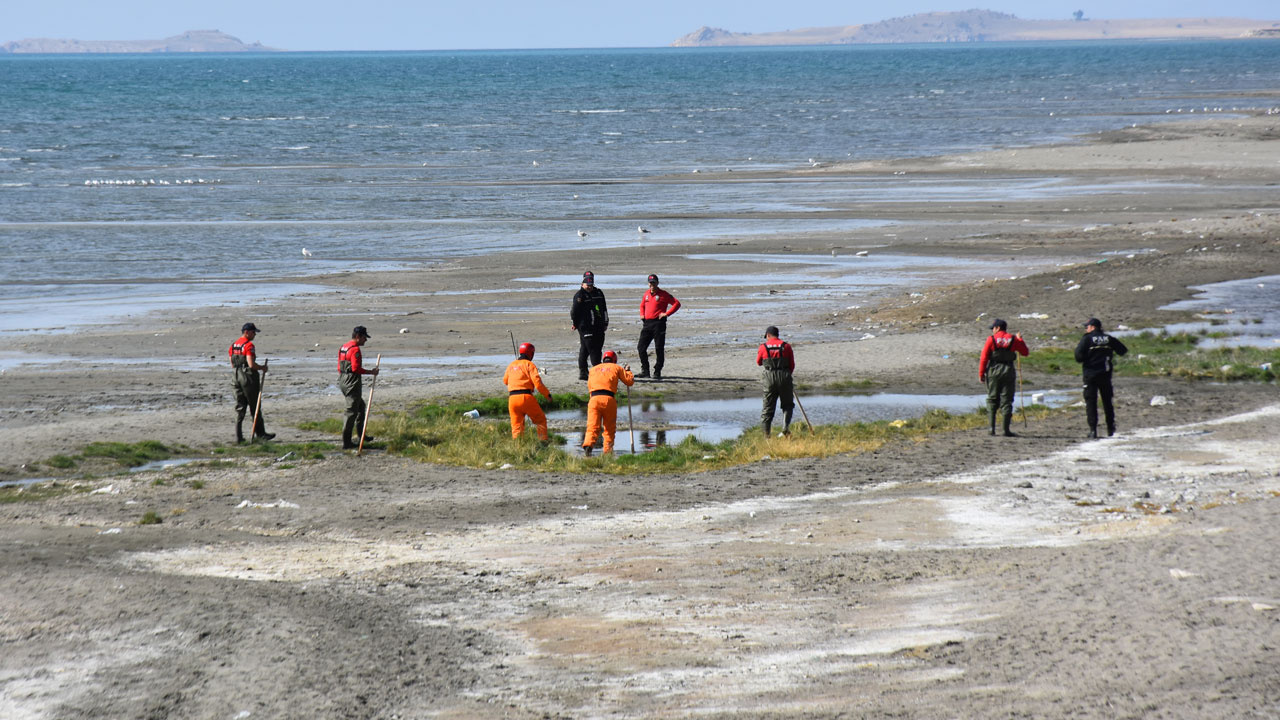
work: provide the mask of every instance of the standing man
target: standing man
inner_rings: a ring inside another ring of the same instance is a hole
[[[1090,318],[1085,325],[1086,332],[1075,349],[1075,360],[1082,364],[1083,380],[1083,392],[1090,439],[1098,438],[1097,395],[1101,394],[1108,437],[1114,435],[1116,429],[1113,404],[1113,389],[1112,385],[1113,355],[1125,355],[1128,349],[1120,340],[1105,333],[1101,323],[1097,318]]]
[[[535,351],[534,344],[526,342],[520,344],[518,349],[519,357],[507,366],[502,381],[508,387],[509,399],[508,405],[513,439],[519,438],[525,429],[524,421],[526,417],[533,421],[540,440],[547,443],[549,436],[546,418],[533,394],[536,389],[549,402],[551,394],[542,381],[537,367],[532,361]]]
[[[228,353],[234,372],[234,388],[236,400],[236,443],[245,443],[242,425],[248,411],[259,411],[251,433],[254,439],[271,440],[275,434],[265,432],[265,420],[258,409],[259,398],[261,391],[261,378],[259,373],[265,374],[268,369],[268,360],[257,363],[255,347],[253,341],[259,331],[252,322],[242,325],[242,336],[230,346]]]
[[[579,358],[580,380],[588,380],[588,358],[591,366],[599,364],[607,327],[609,321],[605,296],[594,284],[594,275],[591,270],[583,273],[580,289],[573,296],[570,316],[573,329],[578,332],[580,339]]]
[[[611,350],[603,353],[602,361],[591,369],[588,384],[590,396],[587,415],[587,425],[582,446],[584,455],[591,456],[593,447],[603,425],[603,444],[602,455],[612,455],[616,431],[616,420],[617,412],[616,393],[619,381],[628,386],[633,385],[634,377],[628,366],[618,366],[616,352]]]
[[[659,277],[651,273],[648,277],[648,289],[642,297],[640,311],[643,324],[637,348],[641,363],[641,373],[635,377],[650,378],[648,350],[651,341],[655,346],[656,360],[653,369],[652,379],[661,380],[661,372],[664,365],[664,352],[667,318],[679,310],[682,303],[669,293],[659,288]]]
[[[1008,437],[1017,437],[1010,429],[1013,409],[1013,401],[1016,388],[1017,374],[1015,366],[1016,354],[1027,356],[1030,352],[1020,334],[1014,335],[1007,334],[1007,323],[1001,319],[995,319],[991,326],[991,334],[987,339],[980,357],[980,380],[986,383],[988,392],[988,404],[990,419],[990,434],[995,435],[997,408],[1003,409],[1003,436]]]
[[[787,342],[780,340],[778,327],[771,326],[766,329],[764,342],[759,346],[756,361],[763,369],[764,396],[761,417],[763,432],[766,438],[770,436],[772,423],[775,413],[775,405],[780,401],[784,419],[784,435],[790,435],[789,429],[792,419],[794,405],[793,374],[795,363],[792,347]]]
[[[365,436],[366,406],[362,396],[362,375],[378,375],[379,368],[369,369],[363,367],[361,349],[370,337],[365,326],[356,326],[353,330],[349,341],[342,346],[338,354],[339,386],[346,400],[345,420],[343,430],[343,449],[358,449],[358,437],[363,436],[366,441],[374,439],[370,436]],[[357,440],[353,441],[353,432]]]

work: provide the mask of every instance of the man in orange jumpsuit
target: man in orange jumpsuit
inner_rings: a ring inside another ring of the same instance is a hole
[[[601,362],[591,368],[588,378],[588,386],[590,397],[588,406],[587,425],[582,446],[584,455],[590,457],[602,423],[604,428],[602,454],[612,454],[616,430],[617,403],[616,394],[619,380],[628,386],[633,385],[634,377],[628,366],[618,366],[616,352],[611,350],[603,353]]]
[[[533,421],[540,439],[545,442],[549,439],[546,417],[534,396],[535,390],[549,401],[551,394],[542,381],[537,367],[532,361],[535,351],[533,344],[525,342],[520,344],[518,349],[519,357],[507,366],[502,382],[507,386],[509,394],[508,405],[511,423],[513,439],[520,437],[524,430],[524,421],[526,417]]]

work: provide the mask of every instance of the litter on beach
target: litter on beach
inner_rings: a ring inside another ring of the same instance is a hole
[[[1150,402],[1150,406],[1159,406],[1170,405],[1175,404],[1164,396],[1160,395],[1156,395],[1151,398]]]
[[[1169,571],[1171,577],[1175,579],[1184,579],[1198,576],[1199,574],[1176,568],[1171,568]]]

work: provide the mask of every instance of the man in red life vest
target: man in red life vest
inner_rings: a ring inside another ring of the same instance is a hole
[[[1008,438],[1017,436],[1010,430],[1017,376],[1015,365],[1017,353],[1027,357],[1029,350],[1020,334],[1014,335],[1007,334],[1007,323],[1001,319],[995,319],[991,326],[991,333],[985,344],[980,357],[980,380],[986,383],[988,391],[988,405],[990,421],[990,435],[996,435],[996,416],[998,408],[1003,410],[1003,435]]]
[[[366,441],[373,440],[371,436],[364,435],[365,417],[366,406],[362,396],[362,376],[367,375],[378,375],[379,368],[368,369],[363,367],[361,348],[370,337],[365,326],[358,326],[353,329],[351,339],[341,347],[338,356],[339,386],[346,400],[345,420],[343,430],[343,449],[358,449],[358,437],[363,436]]]
[[[508,387],[509,399],[508,405],[513,439],[519,438],[524,430],[524,421],[527,416],[534,423],[540,440],[546,442],[549,438],[546,417],[533,394],[536,389],[549,402],[551,394],[542,381],[537,367],[532,361],[535,351],[533,344],[525,342],[520,344],[518,349],[519,357],[507,366],[502,382]]]
[[[582,447],[585,456],[590,456],[596,440],[600,435],[601,425],[603,425],[603,455],[612,454],[616,432],[616,422],[617,410],[616,393],[619,381],[628,386],[633,385],[634,377],[628,366],[618,366],[616,352],[610,350],[603,353],[601,362],[590,369],[588,380],[588,387],[590,396],[587,417],[587,424]]]
[[[236,443],[245,442],[242,425],[247,412],[258,411],[257,419],[251,433],[255,439],[260,438],[266,440],[273,439],[275,434],[265,432],[265,421],[258,408],[259,396],[261,392],[261,378],[259,373],[266,374],[268,361],[264,359],[259,364],[253,341],[258,331],[254,323],[245,323],[242,327],[242,336],[230,346],[228,353],[234,372],[234,388],[236,400]]]
[[[756,361],[763,369],[764,400],[761,415],[763,432],[766,437],[770,436],[772,423],[775,413],[775,406],[780,401],[784,419],[784,435],[789,435],[789,427],[792,420],[794,404],[793,375],[795,363],[791,345],[779,339],[779,329],[775,326],[769,326],[766,331],[764,342],[759,346]]]
[[[651,274],[647,277],[649,288],[642,297],[640,311],[643,324],[637,348],[641,363],[641,373],[635,377],[650,378],[648,351],[650,343],[654,344],[656,357],[652,376],[653,380],[660,380],[663,366],[667,318],[679,310],[681,302],[666,291],[659,288],[659,277],[655,274]]]

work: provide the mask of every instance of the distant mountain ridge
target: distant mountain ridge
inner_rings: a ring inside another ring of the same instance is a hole
[[[181,34],[158,40],[106,41],[86,41],[71,39],[31,38],[0,44],[0,53],[27,54],[54,53],[188,53],[211,52],[278,52],[278,49],[265,46],[258,42],[247,44],[235,37],[217,30],[191,30]]]
[[[742,33],[704,26],[674,41],[671,46],[681,47],[850,44],[867,43],[931,43],[1130,39],[1169,39],[1267,37],[1280,37],[1280,22],[1234,18],[1177,18],[1097,20],[1082,17],[1053,20],[1032,20],[990,10],[969,10],[956,12],[929,12],[860,25],[808,28],[761,33]]]

